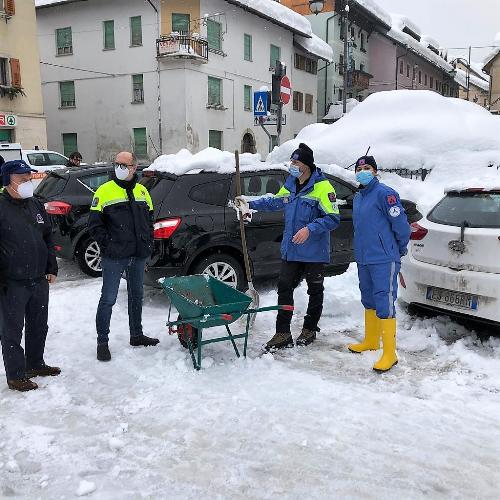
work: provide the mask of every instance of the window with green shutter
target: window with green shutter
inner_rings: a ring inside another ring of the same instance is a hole
[[[60,108],[74,107],[76,106],[75,95],[75,90],[74,81],[65,81],[63,82],[59,82],[60,96]]]
[[[209,147],[215,148],[221,150],[222,150],[222,131],[216,130],[209,130]]]
[[[64,133],[62,134],[63,146],[63,154],[68,157],[71,153],[78,151],[77,137],[77,133]]]
[[[270,68],[275,68],[277,63],[275,62],[280,61],[281,57],[280,53],[281,51],[280,47],[279,47],[272,44],[270,46]]]
[[[130,17],[130,46],[142,46],[142,23],[141,16]]]
[[[134,151],[135,155],[139,158],[143,158],[147,157],[147,139],[146,128],[133,128],[134,138]]]
[[[57,55],[69,55],[73,53],[72,38],[72,29],[73,28],[69,27],[64,28],[56,29],[56,43]]]
[[[137,74],[132,76],[132,86],[133,94],[132,103],[144,103],[144,97],[143,74]]]
[[[188,14],[176,13],[172,13],[172,32],[177,32],[187,34],[190,32],[190,15]]]
[[[115,49],[114,23],[114,20],[108,20],[103,22],[103,28],[104,46],[104,50],[111,50]]]
[[[252,36],[248,34],[244,34],[244,60],[248,61],[252,61]]]
[[[221,38],[222,32],[221,23],[219,23],[210,19],[207,19],[207,35],[208,45],[209,49],[217,51],[221,51],[222,46],[221,45]]]
[[[247,85],[244,85],[244,110],[247,111],[251,111],[252,109],[252,87]]]
[[[208,105],[218,105],[222,104],[222,80],[218,78],[208,76]]]
[[[13,130],[11,129],[0,129],[0,143],[5,142],[9,142],[7,143],[13,142],[13,138],[12,140],[13,134],[12,135]]]

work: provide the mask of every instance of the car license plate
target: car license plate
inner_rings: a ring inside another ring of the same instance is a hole
[[[434,287],[427,287],[426,298],[429,300],[451,306],[465,309],[478,310],[478,296]]]

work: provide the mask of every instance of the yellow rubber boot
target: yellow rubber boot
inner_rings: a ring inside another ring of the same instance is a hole
[[[376,315],[376,311],[372,309],[365,309],[365,337],[362,343],[348,345],[348,349],[352,352],[356,353],[360,353],[367,350],[378,350],[380,347],[380,331],[378,323],[380,321]]]
[[[383,353],[380,359],[374,364],[373,369],[378,372],[385,372],[389,370],[398,363],[396,352],[396,318],[391,318],[389,319],[380,319],[379,322],[383,347]]]

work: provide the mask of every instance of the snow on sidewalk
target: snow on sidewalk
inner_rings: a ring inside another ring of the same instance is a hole
[[[176,339],[166,335],[167,300],[161,291],[147,290],[144,312],[145,333],[161,337],[158,348],[131,348],[128,344],[125,283],[114,311],[110,343],[113,359],[109,364],[96,362],[94,320],[101,281],[74,276],[55,285],[51,296],[50,323],[46,362],[60,364],[64,372],[59,378],[37,379],[42,389],[28,394],[15,393],[0,385],[0,497],[55,499],[80,496],[97,499],[180,498],[240,499],[423,498],[498,498],[500,431],[500,338],[480,342],[474,334],[444,318],[416,319],[399,310],[399,365],[386,375],[376,375],[370,368],[378,354],[353,355],[344,346],[359,335],[362,319],[355,265],[344,275],[327,279],[325,309],[318,340],[311,347],[290,349],[275,355],[261,355],[260,347],[274,331],[274,313],[260,313],[251,336],[249,358],[237,360],[229,345],[217,344],[206,347],[203,371],[195,372],[187,355]],[[297,294],[297,314],[304,314],[307,296],[303,284]],[[275,291],[262,292],[263,304],[276,303]],[[293,330],[297,336],[301,323],[294,321]]]

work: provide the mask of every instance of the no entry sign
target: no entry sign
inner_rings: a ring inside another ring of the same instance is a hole
[[[291,88],[291,84],[289,79],[286,75],[282,77],[280,87],[280,98],[283,104],[287,104],[290,100],[291,94],[292,93]]]

